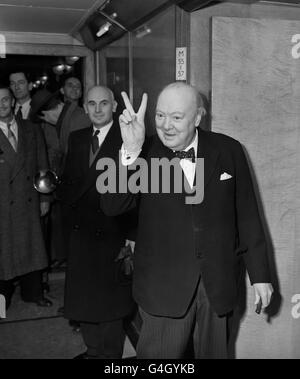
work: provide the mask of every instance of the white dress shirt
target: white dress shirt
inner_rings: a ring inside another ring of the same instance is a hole
[[[10,128],[16,139],[17,142],[18,140],[18,126],[14,117],[11,122],[10,121],[11,126]],[[0,128],[2,132],[3,132],[7,139],[8,137],[8,132],[7,123],[0,121]]]
[[[28,119],[29,113],[31,109],[31,99],[30,99],[25,102],[25,103],[21,105],[22,104],[17,103],[15,107],[15,116],[18,112],[20,107],[22,107],[22,113],[23,119]]]
[[[181,159],[180,161],[180,165],[191,188],[193,188],[193,185],[195,176],[196,166],[196,162],[193,162],[189,159]],[[195,158],[197,158],[198,148],[198,132],[196,129],[196,134],[194,139],[193,142],[183,151],[187,151],[194,147],[195,154]]]
[[[100,148],[105,139],[109,131],[113,124],[113,121],[110,122],[110,123],[100,128],[100,129],[93,126],[93,135],[94,135],[96,131],[100,131],[100,132],[97,137],[98,137],[99,145]]]
[[[180,165],[189,184],[192,189],[193,187],[194,182],[196,167],[196,162],[197,161],[193,162],[189,159],[181,159],[180,161]],[[122,165],[127,166],[133,164],[138,157],[141,151],[134,153],[129,153],[125,150],[124,145],[122,145],[121,152],[121,157]],[[196,129],[196,133],[193,142],[183,151],[187,151],[194,147],[195,154],[196,159],[197,158],[198,148],[198,132]]]

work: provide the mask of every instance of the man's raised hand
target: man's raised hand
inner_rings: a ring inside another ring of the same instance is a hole
[[[148,98],[147,94],[143,94],[142,100],[141,104],[137,113],[134,112],[134,110],[126,93],[122,92],[121,94],[124,101],[125,109],[119,118],[121,133],[125,150],[129,152],[139,152],[143,145],[145,138],[145,127],[144,120],[147,107]]]

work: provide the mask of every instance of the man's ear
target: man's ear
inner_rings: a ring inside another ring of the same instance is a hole
[[[114,99],[113,104],[113,113],[115,113],[117,109],[118,104]]]
[[[61,87],[60,92],[63,96],[64,94],[64,89],[62,88]]]
[[[203,116],[205,116],[206,112],[207,111],[203,108],[202,107],[198,108],[198,111],[195,122],[195,126],[197,127],[199,126]]]
[[[86,104],[84,102],[83,106],[86,114],[88,114],[88,109]]]
[[[33,84],[31,81],[28,85],[29,92],[31,92],[33,88]]]
[[[12,97],[12,108],[14,108],[16,103],[16,101],[14,97]]]
[[[199,113],[196,117],[195,124],[195,125],[197,128],[200,124],[202,117],[201,113],[200,115]]]

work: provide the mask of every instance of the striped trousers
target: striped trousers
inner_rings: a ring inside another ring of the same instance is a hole
[[[202,280],[200,280],[192,303],[188,311],[184,317],[180,318],[174,318],[154,316],[147,313],[139,307],[139,309],[143,322],[137,347],[137,359],[181,359],[185,358],[208,359],[228,359],[227,349],[228,333],[228,316],[220,317],[214,313],[209,304]],[[193,352],[187,352],[191,340],[193,344]]]

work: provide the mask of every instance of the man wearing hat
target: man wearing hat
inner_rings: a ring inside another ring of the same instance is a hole
[[[51,123],[44,120],[43,112],[48,111],[54,113],[54,111],[59,114],[62,110],[63,104],[60,100],[59,95],[59,91],[51,92],[45,88],[38,90],[33,96],[31,102],[31,107],[30,118],[32,122],[40,124],[41,129],[42,128],[45,138],[49,162],[50,169],[58,172],[61,160],[61,155],[59,139],[55,125],[56,121],[54,117]]]

